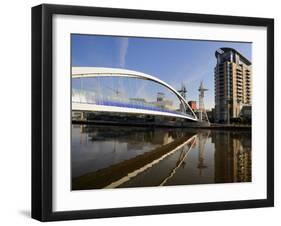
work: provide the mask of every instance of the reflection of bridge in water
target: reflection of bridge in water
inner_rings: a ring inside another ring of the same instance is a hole
[[[77,118],[82,117],[84,113],[96,113],[93,118],[97,118],[97,114],[102,118],[100,115],[106,113],[112,114],[120,113],[118,114],[153,116],[159,116],[184,120],[184,121],[197,122],[198,120],[196,115],[192,110],[185,99],[171,86],[157,78],[146,74],[135,71],[120,69],[85,67],[72,67],[72,106],[73,116],[75,119],[75,113],[83,113]]]
[[[178,131],[174,138],[170,139],[168,137],[164,138],[161,143],[168,141],[168,143],[162,145],[131,158],[121,161],[117,163],[104,168],[99,169],[95,171],[87,173],[77,177],[73,178],[72,183],[72,189],[75,190],[87,189],[100,188],[114,188],[126,183],[127,182],[153,167],[160,163],[167,158],[177,152],[181,152],[181,156],[184,152],[184,156],[181,158],[180,162],[173,171],[174,173],[178,167],[179,167],[185,159],[188,153],[193,146],[196,141],[196,136],[194,132],[182,133]],[[163,186],[169,178],[170,178],[174,175],[169,175],[166,179],[159,183],[160,186]],[[122,137],[123,136],[119,137],[119,141],[122,141]]]

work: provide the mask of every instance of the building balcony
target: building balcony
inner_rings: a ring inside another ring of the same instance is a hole
[[[220,83],[215,85],[217,86],[215,87],[224,88],[225,86],[225,84],[224,83]]]

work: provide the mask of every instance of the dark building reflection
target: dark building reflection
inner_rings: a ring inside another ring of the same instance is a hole
[[[222,131],[224,132],[217,131],[216,133],[212,133],[212,141],[215,146],[215,183],[240,182],[246,182],[251,181],[251,133],[238,131],[240,132]]]

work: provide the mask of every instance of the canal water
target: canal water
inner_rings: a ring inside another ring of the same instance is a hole
[[[72,129],[71,166],[72,178],[72,190],[111,188],[138,187],[180,185],[205,184],[220,183],[247,182],[251,182],[251,131],[245,131],[215,130],[180,128],[149,128],[139,127],[117,126],[83,125],[73,124]]]

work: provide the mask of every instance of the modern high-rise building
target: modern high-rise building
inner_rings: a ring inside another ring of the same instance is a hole
[[[252,93],[252,77],[251,62],[236,50],[231,48],[220,48],[214,53],[217,59],[217,63],[214,70],[215,84],[215,121],[220,122],[229,123],[231,118],[236,118],[240,116],[240,112],[243,106],[247,105],[251,105]]]

